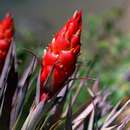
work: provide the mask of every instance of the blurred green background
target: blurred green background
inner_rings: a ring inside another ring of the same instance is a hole
[[[81,54],[79,60],[83,62],[80,72],[81,76],[85,76],[85,72],[87,72],[89,68],[90,63],[94,62],[94,65],[89,74],[89,77],[95,78],[99,78],[100,82],[101,88],[110,88],[111,91],[114,91],[114,93],[111,97],[113,103],[125,96],[128,97],[130,96],[130,60],[130,14],[129,15],[130,7],[130,2],[126,0],[90,0],[71,0],[73,1],[57,0],[54,1],[50,0],[25,0],[21,1],[17,0],[1,0],[0,17],[3,17],[7,11],[12,12],[15,20],[15,27],[16,31],[15,36],[15,40],[17,48],[17,56],[19,60],[18,62],[20,67],[19,72],[21,73],[23,69],[26,65],[30,56],[23,48],[29,49],[40,57],[42,56],[43,50],[48,43],[52,38],[54,34],[67,20],[73,13],[77,9],[82,9],[83,13],[83,20],[82,45],[82,49]],[[79,101],[85,98],[87,92],[87,88],[79,95]]]

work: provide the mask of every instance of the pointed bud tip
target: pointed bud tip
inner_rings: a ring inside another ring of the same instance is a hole
[[[9,17],[12,18],[12,13],[11,12],[7,12],[5,16],[5,17]]]
[[[76,10],[73,15],[73,17],[74,19],[78,17],[79,15],[81,18],[82,14],[82,10]]]

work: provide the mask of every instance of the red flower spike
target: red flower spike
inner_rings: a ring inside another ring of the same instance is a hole
[[[59,91],[64,85],[65,81],[71,76],[75,69],[77,58],[78,55],[80,51],[80,40],[82,21],[82,15],[81,11],[75,11],[74,15],[72,16],[64,26],[55,36],[52,40],[48,47],[44,52],[44,54],[42,60],[42,67],[40,79],[40,101],[43,100],[47,99],[47,95],[49,100],[57,91]],[[45,86],[44,85],[51,70],[54,65],[52,86],[53,91],[46,90]]]
[[[13,19],[9,13],[7,13],[4,19],[0,21],[0,70],[1,70],[4,64],[5,59],[10,45],[13,38],[14,30],[14,26]]]

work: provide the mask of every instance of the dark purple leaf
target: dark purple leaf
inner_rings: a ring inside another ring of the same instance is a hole
[[[68,91],[68,86],[66,85],[60,92],[57,96],[62,98],[61,99],[57,104],[58,105],[55,105],[52,109],[51,113],[52,113],[49,117],[42,129],[50,130],[49,129],[51,126],[52,128],[52,125],[56,123],[60,118],[63,111],[64,106],[66,99]]]
[[[72,112],[71,99],[72,101],[71,97],[70,95],[70,97],[69,106],[66,118],[65,129],[66,130],[72,130]]]
[[[0,81],[0,100],[1,108],[0,127],[2,129],[7,130],[9,129],[10,119],[10,114],[12,107],[12,103],[13,97],[17,84],[18,79],[18,75],[16,71],[16,58],[15,49],[15,45],[12,41],[12,43],[9,49],[8,53],[6,57],[5,63],[1,74]]]
[[[128,124],[130,121],[130,115],[127,115],[123,120],[121,123],[121,125],[117,127],[117,130],[121,130],[125,129],[125,128]]]
[[[35,70],[37,64],[37,60],[36,57],[33,57],[33,58],[30,63],[29,65],[23,74],[21,78],[18,83],[17,90],[16,88],[15,94],[13,100],[12,106],[13,104],[13,106],[11,114],[11,126],[13,125],[17,118],[19,113],[20,113],[21,109],[22,109],[22,105],[24,101],[26,94],[30,84],[31,84],[31,83],[30,79],[32,75]]]

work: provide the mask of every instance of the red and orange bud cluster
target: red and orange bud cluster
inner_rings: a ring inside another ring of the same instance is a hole
[[[9,13],[7,13],[4,19],[0,21],[0,63],[2,67],[3,65],[3,64],[5,60],[9,47],[13,37],[14,31],[13,19]]]
[[[42,61],[42,67],[40,79],[40,100],[44,100],[44,99],[47,94],[50,99],[57,91],[58,91],[64,86],[65,82],[71,76],[75,69],[77,58],[78,55],[80,51],[80,40],[82,21],[82,16],[81,11],[75,11],[74,15],[73,15],[63,27],[55,36],[52,40],[47,49],[45,50]],[[53,78],[52,82],[51,91],[47,90],[45,87],[45,83],[49,74],[52,69],[53,65],[54,67],[52,78]]]

